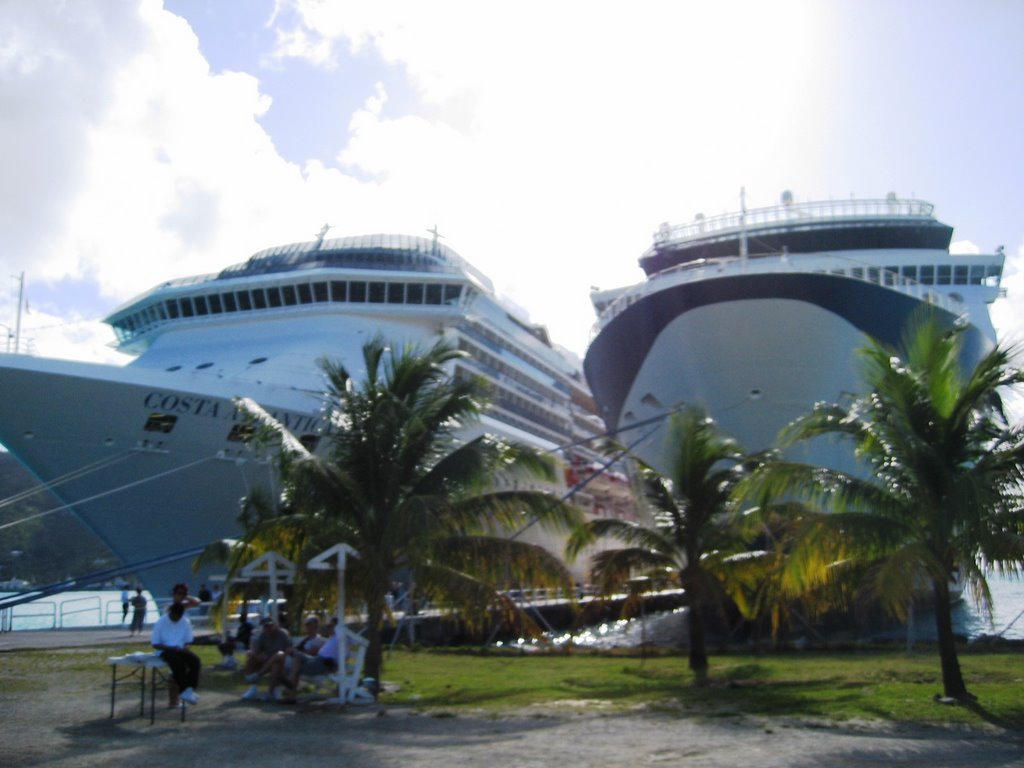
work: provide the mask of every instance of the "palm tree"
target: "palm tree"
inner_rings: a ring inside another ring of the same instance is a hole
[[[927,584],[934,598],[937,633],[945,696],[961,699],[970,698],[961,673],[952,628],[949,582],[957,572],[987,609],[990,597],[984,572],[993,568],[1019,573],[1024,562],[1024,522],[1021,485],[1024,436],[1019,426],[1009,425],[999,392],[1024,380],[1021,372],[1010,367],[1010,352],[997,346],[970,370],[964,370],[964,329],[943,327],[933,315],[916,317],[906,330],[898,350],[872,340],[862,351],[865,392],[847,405],[821,404],[783,430],[782,445],[833,435],[853,441],[865,471],[859,474],[780,461],[762,466],[753,485],[770,494],[788,494],[822,512],[805,514],[800,544],[792,554],[792,570],[801,572],[805,583],[825,581],[838,565],[858,564],[869,576],[871,593],[896,615],[903,615],[916,590]]]
[[[464,607],[463,617],[483,617],[490,608],[511,606],[497,591],[517,582],[571,589],[572,581],[562,561],[544,549],[506,535],[534,519],[563,533],[581,522],[576,508],[541,490],[518,490],[501,479],[509,477],[554,479],[553,463],[533,451],[486,435],[460,444],[456,433],[480,413],[483,385],[476,379],[450,377],[443,366],[463,355],[442,342],[423,352],[407,347],[396,353],[379,338],[364,344],[365,378],[357,381],[343,365],[321,361],[327,380],[325,403],[334,430],[324,455],[309,453],[274,420],[260,416],[279,446],[280,497],[270,509],[263,505],[247,520],[245,541],[282,547],[300,562],[337,543],[346,543],[359,553],[346,567],[354,592],[365,602],[367,614],[366,674],[379,681],[382,661],[382,625],[387,612],[386,596],[400,568],[413,574],[418,596]],[[316,574],[305,574],[309,584],[316,584]]]
[[[670,475],[661,476],[651,469],[641,470],[646,505],[653,518],[653,525],[613,519],[590,520],[584,531],[570,538],[570,555],[580,551],[583,546],[605,536],[621,540],[627,547],[602,551],[594,557],[594,575],[604,591],[613,591],[638,572],[656,579],[672,573],[686,593],[688,603],[689,665],[698,686],[706,683],[708,663],[705,641],[704,614],[706,607],[720,605],[724,592],[724,573],[735,566],[733,556],[745,550],[745,539],[735,522],[731,490],[746,471],[744,454],[735,441],[723,435],[701,409],[689,406],[672,416],[669,438],[676,451]]]

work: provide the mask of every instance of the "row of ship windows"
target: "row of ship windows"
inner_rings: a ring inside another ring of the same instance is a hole
[[[321,303],[352,303],[434,305],[457,305],[462,295],[463,285],[459,284],[346,281],[324,281],[320,282],[292,284],[168,299],[150,306],[117,321],[113,325],[117,337],[123,341],[160,323],[181,318],[269,309],[280,307]]]
[[[466,352],[477,364],[486,367],[492,375],[499,379],[504,378],[521,386],[532,394],[535,398],[541,399],[542,395],[534,390],[543,389],[548,400],[553,401],[558,400],[559,394],[551,391],[541,383],[537,382],[495,356],[490,354],[483,349],[464,338],[460,338],[458,344],[460,351]]]
[[[560,418],[549,410],[527,399],[521,395],[489,382],[488,387],[491,404],[518,416],[522,419],[527,419],[530,425],[527,430],[536,433],[539,426],[549,430],[553,434],[564,435],[569,433],[569,423],[564,419]],[[454,376],[458,382],[474,376],[474,372],[457,365]],[[520,421],[517,425],[521,427],[526,425]]]
[[[1001,274],[1001,268],[997,265],[913,265],[878,267],[855,267],[848,269],[833,269],[832,274],[843,275],[847,274],[855,278],[885,285],[894,285],[898,280],[915,282],[925,285],[997,285]]]
[[[531,366],[543,372],[552,378],[554,386],[565,394],[569,394],[569,389],[561,380],[561,375],[538,358],[530,354],[524,347],[514,347],[499,334],[495,333],[492,329],[477,322],[471,321],[460,324],[460,330],[464,333],[487,345],[499,353],[504,350],[521,359]]]

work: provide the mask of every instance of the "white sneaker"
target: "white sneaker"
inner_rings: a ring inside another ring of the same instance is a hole
[[[250,701],[259,700],[259,694],[258,689],[256,685],[251,685],[241,696],[242,700]]]
[[[185,702],[194,705],[198,703],[199,699],[193,688],[189,687],[180,693],[180,699]]]

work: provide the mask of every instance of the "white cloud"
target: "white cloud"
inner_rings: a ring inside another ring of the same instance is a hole
[[[3,265],[12,271],[27,271],[37,293],[48,283],[80,279],[95,284],[107,299],[107,309],[169,277],[216,271],[270,244],[303,238],[322,215],[315,212],[336,203],[339,195],[355,193],[339,174],[303,169],[282,159],[258,121],[270,104],[253,75],[233,72],[212,75],[189,26],[155,0],[81,0],[75,3],[39,2],[6,5],[0,15],[0,26],[9,42],[0,54],[0,88],[16,96],[0,121],[0,137],[12,160],[0,185],[0,221],[7,240]],[[65,354],[65,346],[48,333],[39,335],[39,348],[46,354]],[[80,349],[79,318],[67,317],[67,334]],[[13,301],[0,295],[0,309],[13,317]],[[45,321],[36,315],[28,325],[39,326]]]
[[[814,37],[804,33],[811,14],[801,15],[794,8],[742,3],[743,20],[737,20],[735,3],[702,10],[669,2],[632,5],[627,13],[614,4],[524,3],[503,13],[480,3],[339,4],[296,0],[285,56],[305,56],[310,63],[327,65],[326,40],[365,56],[375,55],[405,71],[421,102],[416,114],[394,114],[376,97],[350,121],[350,138],[340,157],[345,168],[374,178],[398,228],[411,232],[436,221],[453,246],[490,275],[496,284],[551,327],[554,337],[582,352],[592,316],[586,289],[593,283],[608,287],[640,279],[636,261],[662,218],[687,219],[714,199],[736,205],[740,186],[799,140],[778,121],[723,121],[740,99],[752,115],[788,110],[802,78],[812,76],[794,63],[815,48]],[[726,53],[704,29],[730,23],[735,48]],[[760,57],[771,58],[771,71],[750,65]],[[693,179],[716,179],[712,186],[679,182]],[[300,36],[308,47],[291,45]]]
[[[1002,285],[1006,295],[992,305],[991,314],[994,326],[1001,341],[1005,344],[1018,347],[1019,358],[1017,364],[1024,367],[1024,239],[1014,253],[1008,254],[1004,266]]]
[[[854,191],[880,195],[895,185],[884,162],[840,163],[857,154],[846,127],[823,119],[838,106],[870,112],[874,103],[843,102],[834,87],[836,60],[827,35],[835,9],[813,2],[634,3],[527,1],[502,8],[475,2],[338,3],[313,0],[278,0],[269,23],[278,45],[268,56],[280,70],[300,59],[337,75],[336,90],[373,94],[338,128],[336,168],[328,155],[297,165],[283,160],[260,122],[271,102],[259,73],[211,72],[188,25],[154,0],[40,0],[5,3],[0,10],[0,86],[5,96],[0,138],[11,159],[0,182],[0,228],[5,234],[4,267],[29,271],[34,284],[72,277],[95,282],[113,305],[168,277],[214,271],[273,244],[311,237],[324,221],[335,225],[334,235],[388,230],[420,234],[436,223],[449,244],[493,278],[497,288],[551,326],[552,337],[582,352],[592,314],[586,291],[591,284],[607,288],[641,279],[636,260],[659,223],[735,208],[743,185],[751,206],[773,203],[784,186],[806,199],[848,194],[852,180],[869,178],[878,188]]]
[[[949,248],[950,254],[971,255],[981,254],[981,249],[971,241],[964,240],[960,241],[952,241]]]

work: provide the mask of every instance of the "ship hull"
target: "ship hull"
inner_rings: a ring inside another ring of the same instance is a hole
[[[835,402],[859,390],[857,351],[871,338],[895,345],[911,317],[925,305],[920,299],[874,284],[835,275],[802,273],[743,274],[680,284],[649,292],[613,318],[590,345],[584,364],[587,380],[610,430],[618,432],[620,442],[633,446],[633,453],[660,472],[670,472],[672,447],[666,440],[665,414],[685,404],[700,405],[749,452],[770,448],[781,428],[820,401]],[[856,469],[848,448],[821,440],[793,458],[849,470]],[[993,344],[978,328],[967,328],[966,362],[976,361]],[[957,319],[950,312],[932,307],[943,321],[951,324]]]
[[[256,401],[298,437],[321,437],[330,430],[320,410],[321,400],[310,391],[253,381],[247,386],[235,380],[192,389],[172,373],[134,366],[117,367],[0,354],[0,441],[56,498],[44,509],[68,509],[102,540],[124,565],[139,565],[132,570],[157,598],[168,596],[174,582],[207,581],[225,571],[223,566],[193,571],[192,562],[199,551],[211,542],[238,537],[242,532],[239,516],[244,499],[255,492],[272,493],[276,485],[273,458],[244,441],[248,436],[246,418],[235,408],[234,397],[248,396]],[[560,554],[563,539],[532,525],[521,538]],[[465,438],[484,431],[507,433],[510,427],[487,416]],[[538,483],[537,488],[563,496],[565,485]],[[570,565],[576,578],[583,580],[586,569],[582,561]],[[164,432],[171,417],[174,425]]]
[[[164,597],[172,583],[209,576],[192,574],[191,563],[196,550],[215,540],[239,535],[240,501],[257,488],[271,488],[271,464],[237,438],[243,422],[228,395],[181,390],[153,372],[8,356],[0,364],[0,441],[59,499],[44,509],[57,509],[63,503],[106,543],[116,557],[129,564],[193,553],[137,572],[156,597]],[[294,425],[312,425],[318,417],[312,407],[313,413],[280,410],[277,414]],[[165,423],[153,425],[153,413],[174,417],[173,429],[164,433]]]

